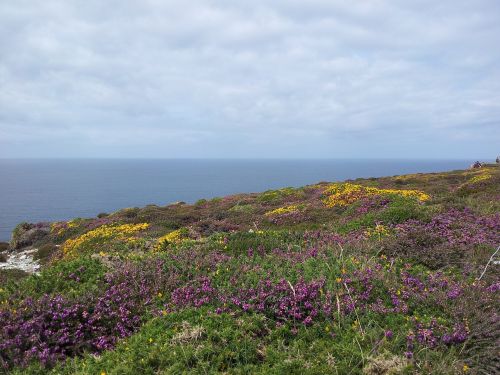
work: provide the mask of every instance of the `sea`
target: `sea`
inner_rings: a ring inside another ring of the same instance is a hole
[[[436,172],[467,168],[474,160],[392,160],[360,159],[284,160],[244,159],[229,160],[214,159],[41,159],[0,159],[0,241],[8,241],[15,226],[21,222],[59,221],[80,217],[93,217],[102,212],[110,213],[126,207],[140,207],[150,204],[161,206],[180,201],[191,203],[203,198],[207,199],[231,194],[257,192],[289,186],[297,187],[322,181],[339,181],[361,177],[377,177],[420,172]]]

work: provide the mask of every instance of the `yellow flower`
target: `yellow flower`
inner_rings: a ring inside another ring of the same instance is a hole
[[[152,343],[153,341],[153,339],[151,338],[149,338],[149,343]]]
[[[330,327],[328,326],[326,326],[325,329],[326,332],[329,332],[330,331]]]
[[[299,210],[299,207],[296,205],[288,205],[290,206],[281,207],[265,213],[265,216],[275,216],[284,214],[289,213],[295,212]]]
[[[365,231],[364,234],[368,237],[375,237],[379,239],[384,236],[388,236],[389,235],[389,231],[387,227],[383,225],[379,224],[377,224],[374,228],[370,228]]]
[[[147,223],[142,223],[140,224],[105,225],[99,227],[73,239],[68,239],[63,245],[63,251],[65,255],[74,255],[83,245],[91,243],[96,245],[103,244],[107,241],[114,239],[119,240],[126,241],[138,232],[147,229],[150,225]]]
[[[105,371],[102,371],[100,375],[107,375]]]
[[[323,201],[327,207],[344,206],[351,204],[363,198],[379,195],[396,195],[410,198],[414,198],[420,201],[425,201],[430,199],[429,195],[421,191],[417,190],[380,189],[373,187],[365,187],[365,186],[348,183],[335,183],[328,186],[324,191],[327,196]]]
[[[338,277],[337,279],[336,277],[336,282],[339,283],[343,282],[342,281],[342,278]]]
[[[469,367],[467,364],[464,364],[463,367],[463,372],[468,372],[470,368]]]
[[[158,239],[157,244],[155,248],[156,251],[162,250],[166,245],[173,244],[180,244],[185,240],[187,239],[187,229],[185,228],[180,228],[182,229],[175,230],[163,236]]]
[[[161,292],[160,291],[157,295],[159,299],[160,298],[163,296]]]
[[[468,181],[469,184],[473,184],[488,180],[492,178],[493,177],[491,173],[484,171],[487,173],[478,174],[480,175],[475,176]]]

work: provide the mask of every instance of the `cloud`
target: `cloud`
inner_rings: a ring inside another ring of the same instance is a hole
[[[94,1],[57,1],[31,2],[19,0],[0,4],[0,157],[37,156],[218,157],[404,157],[491,157],[498,153],[500,112],[500,6],[495,0],[461,1],[390,1],[350,2],[326,0],[297,1],[292,0],[240,2],[228,1]]]

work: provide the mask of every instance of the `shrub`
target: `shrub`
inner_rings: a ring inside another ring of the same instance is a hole
[[[365,187],[365,186],[348,183],[337,183],[329,185],[324,191],[325,197],[324,202],[327,207],[346,206],[356,202],[361,199],[373,196],[393,196],[414,199],[423,202],[429,200],[430,196],[422,191],[414,190],[381,189],[373,187]]]
[[[136,238],[135,235],[139,232],[149,228],[149,223],[142,223],[140,224],[105,225],[103,225],[76,238],[67,240],[63,246],[63,251],[65,255],[75,256],[79,254],[83,254],[91,252],[98,252],[105,243],[108,247],[114,240],[121,243],[134,243]]]
[[[257,202],[265,203],[276,202],[281,201],[287,198],[298,197],[303,196],[303,192],[302,189],[298,189],[290,187],[280,189],[276,190],[269,190],[262,193],[257,196]]]
[[[19,281],[29,276],[30,275],[26,272],[22,270],[18,269],[0,269],[0,284],[2,288],[6,287],[6,284]]]
[[[250,204],[237,204],[235,205],[229,209],[230,212],[234,212],[248,214],[252,213],[254,210],[254,206]]]
[[[25,366],[35,360],[46,366],[51,366],[57,361],[86,352],[96,353],[113,348],[119,339],[127,337],[135,331],[146,317],[147,310],[157,292],[156,288],[161,282],[156,273],[162,264],[144,268],[142,264],[127,263],[119,270],[107,276],[104,280],[100,290],[93,294],[86,293],[76,298],[70,298],[57,294],[53,296],[46,294],[37,299],[25,298],[12,308],[0,308],[0,368],[7,370],[15,366]]]
[[[98,291],[100,282],[108,269],[100,261],[87,258],[79,258],[74,260],[66,260],[57,262],[50,267],[43,269],[40,274],[34,274],[25,279],[20,283],[5,288],[11,298],[17,299],[28,296],[36,299],[45,294],[52,295],[58,293],[63,295],[72,297]]]
[[[186,228],[180,228],[169,233],[159,238],[155,247],[155,251],[162,251],[166,249],[171,246],[180,245],[184,241],[189,239],[189,230]]]
[[[303,237],[301,233],[297,233],[285,231],[252,231],[246,232],[239,232],[224,234],[217,234],[211,237],[210,240],[209,246],[215,248],[225,247],[229,253],[237,255],[247,254],[248,250],[252,249],[257,252],[263,254],[277,248],[286,248],[288,244],[295,243],[297,241],[303,241]]]
[[[388,237],[383,240],[381,245],[382,253],[391,258],[396,258],[411,259],[427,266],[432,269],[437,269],[449,264],[453,264],[455,259],[449,259],[450,255],[456,255],[460,254],[460,249],[450,249],[444,254],[435,252],[438,247],[445,248],[447,246],[441,246],[445,243],[443,239],[435,235],[424,230],[417,230],[392,237]]]
[[[38,260],[42,263],[47,263],[57,251],[58,247],[53,244],[48,244],[42,245],[38,250],[33,257],[34,260]]]

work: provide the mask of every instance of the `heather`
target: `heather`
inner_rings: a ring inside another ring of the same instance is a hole
[[[178,203],[164,207],[130,208],[102,217],[52,224],[50,232],[42,241],[51,254],[40,274],[21,279],[7,278],[0,290],[0,366],[5,372],[34,374],[47,373],[61,374],[266,373],[311,373],[354,374],[418,373],[423,374],[494,373],[498,368],[497,353],[500,341],[498,264],[490,263],[482,279],[478,279],[492,254],[500,244],[499,169],[489,165],[480,172],[474,170],[328,183],[199,201],[193,205]]]

